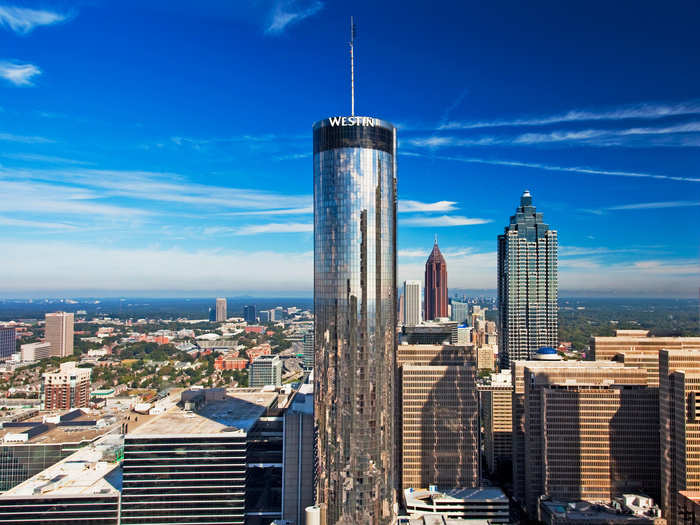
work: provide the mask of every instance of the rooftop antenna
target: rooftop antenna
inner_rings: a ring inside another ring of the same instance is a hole
[[[354,41],[356,34],[356,29],[353,18],[351,15],[351,38],[349,43],[350,51],[351,73],[351,115],[354,116],[355,114],[355,105],[354,82]]]

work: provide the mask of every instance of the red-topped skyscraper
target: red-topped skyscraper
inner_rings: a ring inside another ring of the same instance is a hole
[[[425,272],[425,293],[424,300],[425,320],[432,320],[441,317],[448,317],[448,312],[447,308],[448,302],[447,274],[446,263],[444,258],[439,249],[436,236],[432,251],[426,263]]]

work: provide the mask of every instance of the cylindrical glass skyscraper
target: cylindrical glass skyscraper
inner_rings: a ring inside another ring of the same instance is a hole
[[[314,393],[318,451],[317,504],[325,504],[327,524],[388,524],[393,522],[396,501],[395,484],[396,479],[394,419],[395,390],[396,297],[396,128],[389,123],[375,118],[350,116],[325,119],[313,125],[314,169],[314,242],[315,382]]]

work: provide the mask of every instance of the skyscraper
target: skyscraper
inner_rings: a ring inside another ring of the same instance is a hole
[[[403,321],[405,325],[412,326],[416,325],[420,322],[421,300],[421,282],[416,280],[410,280],[408,281],[404,281],[404,317]]]
[[[16,332],[15,328],[10,326],[6,327],[0,326],[0,359],[4,359],[9,357],[16,352]]]
[[[325,505],[328,525],[358,523],[380,525],[391,523],[395,512],[396,494],[394,407],[395,403],[396,277],[396,131],[393,125],[379,118],[354,116],[332,117],[315,123],[313,127],[314,161],[314,235],[315,383],[315,414],[318,431],[318,470],[317,503]]]
[[[424,299],[425,309],[425,320],[433,320],[437,318],[448,316],[448,298],[446,262],[438,247],[436,236],[432,251],[426,263],[425,270],[425,295]]]
[[[65,312],[57,312],[55,313],[47,313],[45,316],[45,338],[47,342],[51,343],[51,355],[61,357],[69,356],[73,354],[74,338],[74,314]]]
[[[256,308],[254,305],[246,305],[248,306],[244,306],[244,318],[247,323],[256,323],[257,321]],[[276,321],[276,316],[275,319]]]
[[[500,326],[499,357],[502,368],[510,368],[510,361],[532,359],[539,348],[547,346],[557,347],[558,337],[558,315],[557,232],[543,222],[542,213],[536,212],[530,192],[526,191],[522,194],[520,204],[503,234],[498,236],[498,305]]]
[[[451,302],[451,320],[460,323],[464,323],[468,318],[468,313],[469,305],[470,304],[453,300]]]
[[[261,355],[252,361],[249,372],[250,373],[249,382],[249,387],[262,387],[270,385],[278,387],[281,386],[282,374],[282,362],[278,355]]]
[[[216,298],[216,322],[222,322],[226,321],[227,317],[227,302],[225,298]]]

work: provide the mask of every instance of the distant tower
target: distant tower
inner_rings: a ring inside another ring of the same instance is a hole
[[[216,298],[216,322],[222,322],[226,321],[227,317],[227,303],[225,298]]]
[[[421,312],[421,285],[420,281],[414,280],[404,281],[404,291],[403,295],[404,301],[404,316],[403,321],[405,326],[415,326],[420,322]]]
[[[522,195],[520,204],[503,234],[498,236],[498,306],[500,327],[499,354],[501,368],[509,368],[511,361],[533,359],[538,349],[542,347],[556,347],[558,343],[558,288],[557,255],[558,247],[557,232],[551,229],[543,221],[542,213],[536,212],[530,192],[526,190]]]
[[[433,249],[426,263],[425,270],[425,320],[433,320],[440,317],[448,317],[448,299],[447,276],[446,262],[439,249],[436,236]]]
[[[45,313],[45,340],[51,344],[51,356],[64,357],[72,355],[74,347],[74,314],[65,312]]]

